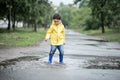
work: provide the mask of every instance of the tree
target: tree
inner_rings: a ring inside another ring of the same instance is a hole
[[[53,11],[53,7],[52,9],[51,5],[48,0],[1,0],[0,3],[0,18],[2,18],[2,19],[6,17],[7,18],[9,23],[8,24],[8,30],[15,29],[15,22],[19,21],[23,21],[25,24],[29,24],[34,25],[33,28],[34,26],[34,31],[37,31],[37,26],[38,22],[42,22],[44,23],[46,22],[42,20],[47,20],[48,17],[48,21],[50,18],[51,14],[48,13],[54,12]],[[11,28],[11,24],[12,22],[12,26]],[[46,16],[47,14],[47,17]]]
[[[11,15],[12,3],[8,0],[6,0],[2,1],[4,0],[0,1],[0,14],[1,18],[2,18],[6,17],[8,20],[8,28],[6,29],[11,30]]]
[[[72,9],[71,5],[65,5],[62,3],[61,3],[57,10],[58,10],[58,11],[62,16],[62,21],[65,26],[70,26],[71,19],[72,15],[72,12],[71,14]]]
[[[110,28],[116,28],[119,32],[120,30],[120,9],[119,11],[120,5],[120,0],[109,0],[111,1],[107,1],[107,4],[108,8],[107,6],[108,11],[107,16],[107,21],[106,22]]]
[[[107,26],[110,27],[111,24],[113,28],[114,27],[116,26],[116,27],[120,26],[119,22],[120,24],[119,20],[120,21],[119,13],[120,13],[119,7],[120,9],[120,0],[90,0],[89,3],[89,5],[92,11],[92,14],[93,18],[97,20],[97,18],[99,22],[100,20],[101,25],[100,25],[102,29],[102,33],[106,32],[105,31],[105,28],[103,27]],[[75,3],[78,3],[79,2],[84,0],[75,0]]]
[[[28,0],[26,1],[28,8],[29,6],[29,15],[28,16],[26,15],[28,18],[27,23],[30,24],[35,25],[33,26],[34,28],[35,33],[37,30],[37,24],[40,24],[38,23],[48,25],[45,23],[47,23],[51,16],[51,12],[53,11],[53,7],[52,9],[50,2],[49,4],[48,0]]]
[[[1,13],[0,14],[1,18],[7,18],[8,22],[8,28],[6,28],[10,31],[13,29],[15,29],[15,25],[16,17],[17,16],[19,15],[19,17],[21,13],[21,15],[26,11],[24,9],[27,7],[23,4],[25,4],[25,1],[21,0],[3,0],[1,1],[0,2],[0,7]],[[11,25],[11,23],[12,23],[12,24]]]
[[[79,10],[79,8],[75,6],[70,4],[71,5],[66,5],[62,4],[57,8],[59,9],[57,9],[59,13],[60,13],[62,17],[62,21],[64,25],[70,28],[79,29],[84,27],[85,23],[85,22],[90,16],[91,11],[90,8],[86,7],[87,6],[81,7]]]
[[[106,0],[90,0],[90,3],[89,4],[92,10],[92,16],[93,14],[94,18],[98,18],[100,22],[102,30],[102,33],[105,33],[105,28],[104,30],[105,23],[106,11],[107,13],[106,9],[106,5],[105,7],[106,3]]]

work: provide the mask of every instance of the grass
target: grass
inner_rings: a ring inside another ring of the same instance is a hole
[[[12,32],[8,32],[2,29],[1,32],[3,33],[0,33],[0,46],[4,47],[5,46],[14,46],[18,47],[18,46],[22,47],[27,46],[31,46],[35,45],[38,41],[42,40],[45,36],[45,32],[47,32],[43,29],[39,29],[38,32],[33,32],[32,29],[25,28],[27,29],[21,28],[17,28],[16,31]]]
[[[100,37],[105,40],[113,42],[120,42],[120,32],[112,30],[113,29],[107,29],[106,27],[105,32],[106,33],[102,33],[101,30],[102,29],[96,30],[89,30],[87,31],[79,30],[79,32],[85,34],[93,36]],[[77,29],[77,31],[78,31],[78,30]]]

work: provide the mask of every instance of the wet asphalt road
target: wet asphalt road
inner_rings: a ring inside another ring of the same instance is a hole
[[[51,64],[47,64],[49,50],[50,46],[48,41],[47,43],[43,41],[37,46],[33,48],[27,48],[27,50],[22,50],[18,53],[20,56],[5,60],[1,61],[0,64],[0,80],[120,80],[120,43],[114,42],[109,42],[102,40],[102,39],[89,36],[82,34],[77,33],[69,30],[67,30],[66,33],[66,45],[64,46],[65,50],[64,60],[64,64],[59,64],[58,61],[59,61],[58,56],[58,50],[56,53],[53,58],[53,63],[50,65]]]

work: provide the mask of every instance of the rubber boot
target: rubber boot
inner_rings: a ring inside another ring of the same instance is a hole
[[[59,56],[59,63],[63,63],[63,55],[61,53]]]
[[[50,54],[49,57],[49,59],[48,63],[51,64],[52,63],[52,59],[53,55]]]

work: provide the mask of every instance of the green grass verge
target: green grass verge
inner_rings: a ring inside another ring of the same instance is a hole
[[[43,29],[38,29],[38,32],[33,32],[32,29],[25,28],[27,29],[21,28],[17,28],[19,29],[15,29],[17,30],[13,32],[9,32],[2,30],[1,32],[3,33],[0,33],[0,46],[4,47],[5,46],[18,46],[22,47],[27,46],[31,46],[35,45],[38,41],[42,40],[45,36],[45,32],[47,32]]]
[[[97,30],[90,30],[86,31],[80,30],[76,30],[79,31],[81,33],[94,36],[103,38],[104,39],[108,41],[116,42],[120,42],[120,32],[115,31],[110,29],[105,29],[105,33],[103,33],[102,34],[101,29]]]

